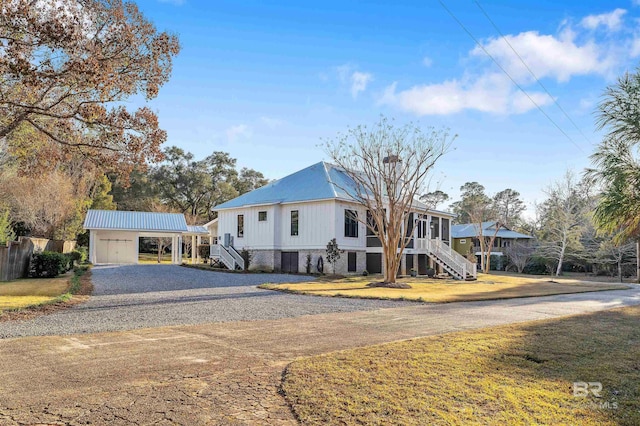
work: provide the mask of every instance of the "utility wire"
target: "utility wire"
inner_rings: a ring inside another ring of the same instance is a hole
[[[586,155],[586,153],[563,129],[545,112],[523,88],[506,70],[487,50],[464,25],[443,2],[442,0],[438,0],[441,5],[449,14],[461,27],[470,37],[484,52],[502,71],[512,82],[537,108],[570,142],[584,154]]]
[[[592,142],[589,139],[577,125],[574,121],[562,107],[549,91],[546,87],[539,79],[533,71],[524,60],[490,17],[486,11],[480,4],[477,0],[474,0],[475,3],[505,42],[510,48],[529,72],[540,86],[554,102],[557,107],[580,133],[589,144]]]

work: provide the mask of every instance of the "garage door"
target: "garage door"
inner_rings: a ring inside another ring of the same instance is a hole
[[[136,245],[133,238],[114,238],[107,236],[99,236],[96,242],[96,259],[97,263],[137,263],[137,258]]]
[[[281,252],[281,271],[285,273],[299,273],[298,252]]]

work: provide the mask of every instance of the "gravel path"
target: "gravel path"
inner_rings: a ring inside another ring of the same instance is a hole
[[[276,274],[235,274],[204,271],[172,265],[137,265],[115,266],[94,266],[92,274],[94,293],[88,302],[53,314],[39,317],[28,321],[0,323],[0,338],[45,335],[62,335],[124,330],[171,325],[187,325],[230,321],[275,319],[334,312],[351,312],[414,305],[410,302],[315,297],[289,294],[255,288],[260,284],[267,282],[286,282],[307,281],[308,277],[303,276]]]

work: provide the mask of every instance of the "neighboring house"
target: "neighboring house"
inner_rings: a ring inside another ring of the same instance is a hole
[[[306,272],[308,255],[310,259],[311,272],[317,272],[319,264],[323,263],[324,271],[331,271],[332,267],[324,262],[326,255],[326,244],[335,237],[340,249],[344,251],[336,266],[336,273],[380,273],[383,268],[381,243],[363,223],[355,219],[362,220],[367,217],[367,211],[348,194],[356,185],[347,173],[336,166],[323,162],[311,166],[215,207],[217,219],[205,225],[216,238],[217,244],[212,245],[212,257],[232,268],[237,267],[240,250],[247,249],[252,253],[250,269],[261,269],[288,272]],[[451,250],[450,224],[454,214],[433,210],[427,210],[425,205],[416,200],[415,211],[411,213],[410,220],[417,221],[411,242],[404,252],[400,273],[405,274],[414,269],[420,274],[425,274],[428,267],[438,266],[438,270],[446,270],[458,278],[466,278],[471,268],[467,260]]]
[[[478,238],[478,224],[461,224],[452,226],[452,237],[454,250],[464,256],[472,253],[477,256],[481,256],[480,242]],[[516,242],[528,244],[534,237],[516,232],[501,224],[499,228],[491,250],[492,255],[503,256],[503,249],[510,246]],[[482,223],[482,234],[485,238],[489,238],[493,236],[496,230],[496,221],[488,221]]]

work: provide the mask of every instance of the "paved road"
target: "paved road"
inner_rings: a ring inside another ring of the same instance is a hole
[[[260,284],[267,282],[284,282],[307,281],[310,277],[279,274],[233,274],[204,271],[172,265],[133,265],[119,266],[106,265],[93,267],[92,278],[95,293],[88,302],[50,315],[39,317],[29,321],[0,323],[0,338],[42,335],[62,335],[124,330],[173,325],[187,325],[230,321],[276,319],[333,312],[347,312],[404,306],[412,303],[406,302],[348,299],[300,296],[255,288]]]
[[[0,340],[0,425],[47,424],[84,425],[88,424],[131,425],[298,425],[278,390],[283,370],[288,363],[299,357],[397,340],[539,319],[550,319],[570,314],[587,313],[618,307],[640,305],[640,286],[631,290],[600,292],[521,299],[434,305],[416,304],[397,308],[323,314],[263,321],[246,321],[154,328],[142,330],[68,336],[47,336]],[[587,314],[584,319],[585,327],[595,319]],[[612,312],[613,316],[625,314]]]

